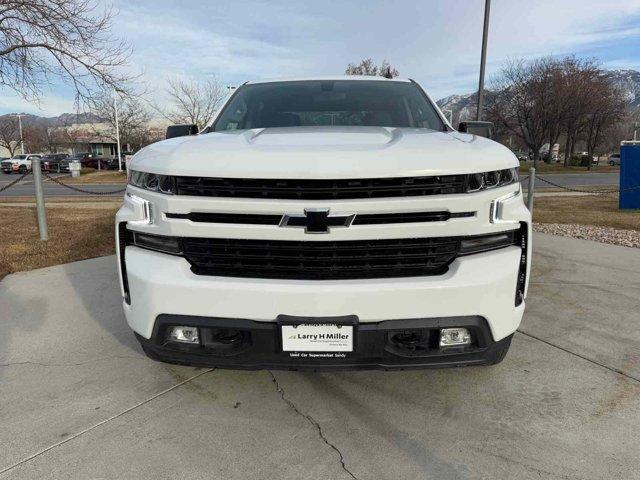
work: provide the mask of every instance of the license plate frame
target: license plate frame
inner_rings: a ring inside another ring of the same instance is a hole
[[[288,355],[297,353],[306,354],[322,353],[335,354],[352,354],[356,351],[358,316],[326,317],[303,317],[280,315],[277,320],[279,325],[278,331],[281,352]],[[314,339],[301,340],[288,337],[301,332],[305,334],[324,333],[348,335],[347,339],[336,338]]]

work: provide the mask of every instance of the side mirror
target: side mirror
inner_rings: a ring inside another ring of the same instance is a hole
[[[184,136],[194,135],[198,134],[198,129],[197,125],[193,124],[185,124],[181,125],[174,125],[168,126],[166,132],[165,139],[167,139]]]
[[[491,139],[493,138],[494,125],[492,122],[480,121],[467,121],[459,123],[458,131],[463,133],[467,133]]]

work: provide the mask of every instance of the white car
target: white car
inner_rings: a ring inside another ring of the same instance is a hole
[[[26,173],[31,170],[32,166],[32,160],[35,158],[42,158],[42,154],[18,154],[9,159],[0,162],[0,169],[5,173],[18,173],[22,174]]]
[[[618,167],[621,163],[621,158],[619,153],[617,154],[611,154],[608,158],[608,163],[610,166],[614,166],[618,165]]]
[[[307,369],[356,368],[411,368],[499,363],[504,357],[524,312],[531,257],[531,216],[524,203],[518,178],[518,161],[510,150],[486,138],[454,131],[423,89],[413,81],[363,76],[250,82],[238,88],[209,127],[199,134],[173,138],[147,146],[133,157],[125,200],[116,217],[118,262],[125,317],[149,357],[169,362],[225,367]],[[187,135],[194,127],[180,126]]]

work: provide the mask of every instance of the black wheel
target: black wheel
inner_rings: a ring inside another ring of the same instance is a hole
[[[486,363],[489,365],[496,365],[502,362],[508,353],[513,336],[513,334],[500,341],[498,345],[496,345],[493,357]]]
[[[613,161],[609,161],[609,165],[611,166],[615,166],[615,162]]]
[[[25,174],[27,171],[27,167],[25,165],[21,165],[18,170],[19,173],[21,174]]]

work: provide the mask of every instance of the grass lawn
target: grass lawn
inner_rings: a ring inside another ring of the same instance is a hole
[[[635,230],[640,231],[640,210],[618,210],[618,196],[552,196],[548,197],[538,197],[534,199],[534,222],[541,223],[551,223],[570,224],[591,225],[628,230]]]
[[[47,215],[50,239],[45,242],[39,240],[35,208],[0,206],[0,235],[3,247],[0,251],[0,279],[10,273],[45,267],[114,253],[114,216],[119,206],[115,204],[108,208],[84,208],[66,205],[61,207],[47,208]]]
[[[591,170],[589,170],[585,167],[571,166],[573,167],[564,167],[562,163],[555,163],[547,164],[541,161],[540,161],[536,167],[536,173],[600,173],[619,172],[620,168],[619,166],[611,166],[601,161],[601,164],[597,166],[592,166]],[[533,167],[533,162],[520,162],[520,174],[524,175],[528,173],[530,168]]]

